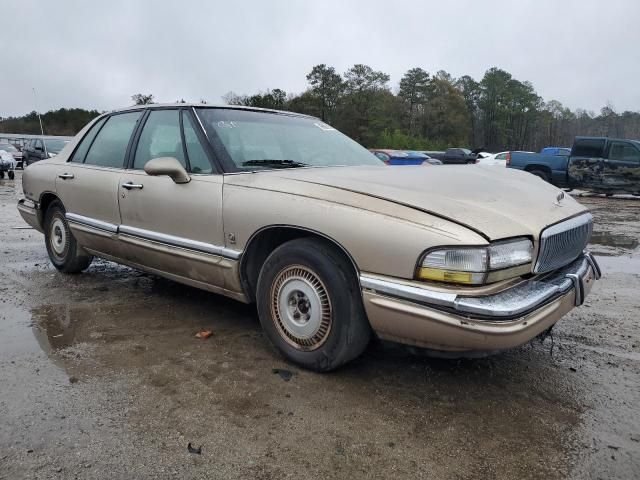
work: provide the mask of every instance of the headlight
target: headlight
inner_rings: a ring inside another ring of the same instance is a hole
[[[420,263],[418,274],[419,279],[445,282],[476,285],[485,283],[490,272],[518,266],[530,263],[532,259],[533,244],[529,239],[522,238],[518,239],[496,242],[484,247],[455,247],[432,250],[426,254]]]

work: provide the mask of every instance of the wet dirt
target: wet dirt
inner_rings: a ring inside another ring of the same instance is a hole
[[[639,310],[640,264],[638,246],[626,238],[640,239],[640,200],[592,197],[579,198],[595,213],[596,233],[593,246],[605,272],[584,305],[560,320],[551,337],[492,357],[472,360],[439,360],[412,353],[397,345],[374,342],[361,358],[335,373],[318,375],[288,364],[270,347],[261,332],[254,308],[98,259],[82,275],[68,276],[56,272],[48,261],[41,233],[25,229],[15,207],[20,194],[20,172],[15,181],[0,182],[0,479],[35,478],[259,478],[421,478],[464,479],[487,478],[637,478],[640,471],[640,327]],[[201,329],[214,331],[206,341],[194,337]],[[189,453],[187,444],[203,448],[200,455]],[[289,371],[288,380],[273,371]]]

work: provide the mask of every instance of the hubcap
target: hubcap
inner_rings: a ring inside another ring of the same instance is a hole
[[[331,303],[325,286],[313,271],[303,266],[297,265],[285,268],[276,276],[271,291],[271,309],[278,331],[287,342],[299,350],[309,351],[318,348],[327,339],[331,326]]]
[[[52,221],[51,228],[51,233],[50,240],[51,246],[55,254],[62,257],[64,255],[67,244],[67,237],[66,230],[65,226],[63,222],[60,218],[56,218]]]

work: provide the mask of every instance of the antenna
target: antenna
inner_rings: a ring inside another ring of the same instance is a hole
[[[38,109],[37,102],[37,97],[36,92],[34,87],[32,87],[32,92],[33,90],[34,97],[36,100],[36,112],[38,116],[41,132],[42,140],[45,156],[46,159],[48,156],[47,148],[46,147],[46,143],[44,139],[44,134],[42,121],[41,116]]]

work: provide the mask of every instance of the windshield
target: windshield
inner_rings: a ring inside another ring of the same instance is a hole
[[[69,144],[69,140],[53,139],[45,139],[46,147],[47,151],[53,153],[59,153],[68,142]]]
[[[380,161],[376,156],[354,141],[318,119],[290,115],[242,110],[228,109],[198,108],[197,112],[210,139],[214,144],[218,140],[237,168],[241,170],[254,170],[280,168],[371,165],[380,166]]]
[[[0,143],[0,150],[3,150],[9,152],[16,152],[17,150],[13,145],[4,143]]]

